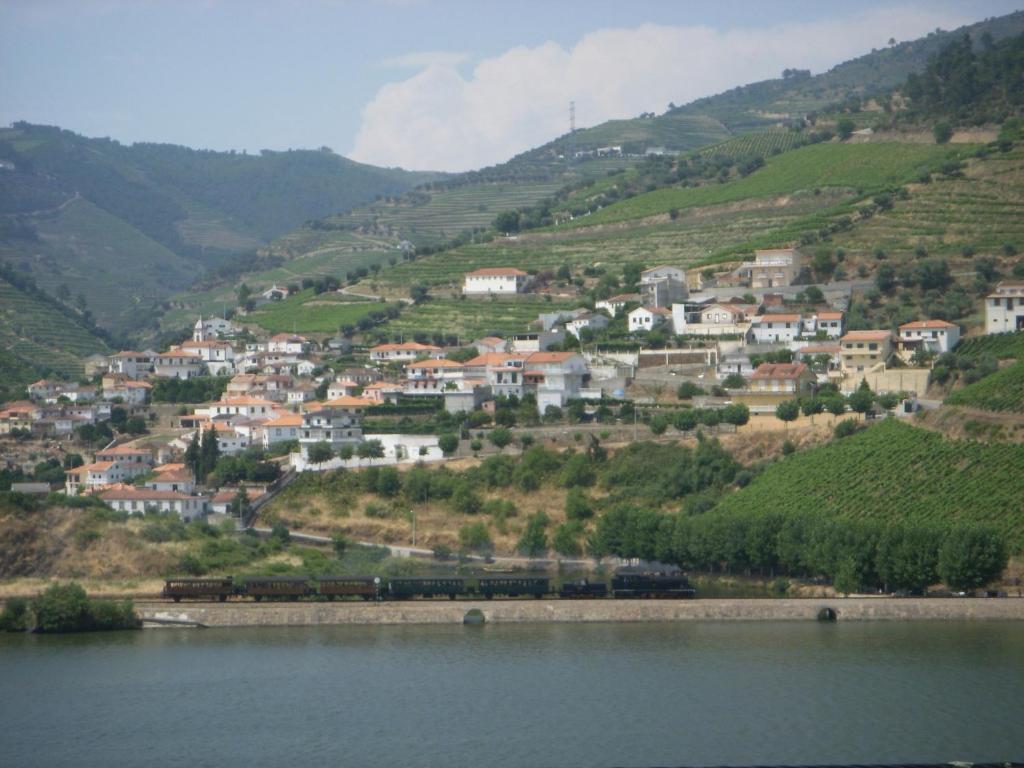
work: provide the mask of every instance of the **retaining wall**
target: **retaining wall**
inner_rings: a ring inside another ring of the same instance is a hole
[[[370,604],[348,602],[258,603],[247,602],[207,603],[136,601],[135,606],[142,618],[192,622],[212,627],[265,626],[303,626],[356,624],[461,624],[467,611],[479,608],[488,623],[566,622],[727,621],[814,621],[822,607],[835,609],[839,621],[860,620],[1024,620],[1024,598],[963,598],[923,599],[850,598],[827,600],[808,599],[658,600],[579,600],[418,601]]]

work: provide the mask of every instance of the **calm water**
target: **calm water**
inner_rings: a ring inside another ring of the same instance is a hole
[[[0,763],[10,766],[410,766],[613,766],[831,763],[1024,759],[1024,623],[874,623],[823,625],[808,623],[386,627],[241,630],[160,630],[91,637],[3,637],[0,641]]]

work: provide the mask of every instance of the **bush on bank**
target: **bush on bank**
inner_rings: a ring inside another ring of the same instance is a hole
[[[74,582],[67,584],[54,584],[31,602],[20,598],[8,600],[0,617],[0,631],[31,631],[39,633],[67,633],[141,628],[141,621],[135,612],[131,601],[91,600],[81,586]]]

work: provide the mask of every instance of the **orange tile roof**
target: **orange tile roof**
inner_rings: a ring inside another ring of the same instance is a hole
[[[573,352],[536,352],[529,355],[526,361],[529,364],[538,364],[563,362],[573,357],[578,356]]]
[[[180,470],[185,468],[185,464],[178,462],[170,462],[157,466],[152,470],[156,473],[160,473]]]
[[[97,451],[97,455],[108,455],[112,454],[119,455],[132,455],[144,453],[151,456],[151,450],[147,448],[134,446],[127,444],[121,444],[103,450]]]
[[[327,407],[354,408],[376,406],[374,402],[364,398],[348,396],[343,396],[326,401],[322,406]]]
[[[105,500],[130,500],[146,501],[183,500],[197,498],[177,491],[162,491],[133,487],[125,487],[107,490],[101,493],[100,497]]]
[[[842,319],[844,313],[839,311],[825,311],[821,312],[816,312],[818,319],[825,319],[829,320],[836,319]]]
[[[277,427],[292,426],[301,426],[302,422],[302,416],[299,414],[291,414],[289,413],[264,422],[264,427],[269,427],[273,426]]]
[[[799,379],[807,369],[806,365],[802,363],[762,363],[751,375],[751,379],[763,380],[780,379],[788,380],[795,379]]]
[[[482,268],[466,273],[466,277],[475,276],[505,276],[512,277],[525,276],[529,274],[516,268],[505,268],[499,267],[497,268]]]
[[[167,470],[158,473],[152,482],[168,482],[189,481],[193,480],[192,473],[182,467],[181,469]]]
[[[954,324],[943,320],[924,320],[910,322],[899,326],[899,330],[917,330],[940,329],[948,329],[958,327]]]
[[[507,353],[493,352],[480,355],[465,362],[463,367],[499,366],[513,360],[520,360],[525,359],[526,355],[515,355]]]
[[[437,360],[427,360],[411,363],[404,366],[408,369],[429,368],[448,368],[452,369],[459,368],[463,368],[462,364],[452,360],[443,359]]]
[[[763,315],[754,322],[758,323],[773,322],[800,322],[803,317],[799,314],[792,314],[788,313],[784,314],[781,313],[777,314],[767,314]]]
[[[840,340],[841,342],[852,341],[875,341],[891,339],[891,332],[883,330],[857,330],[847,332]]]

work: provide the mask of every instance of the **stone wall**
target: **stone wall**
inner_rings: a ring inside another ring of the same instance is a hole
[[[1024,620],[1024,598],[972,598],[922,599],[850,598],[825,600],[812,599],[658,600],[581,600],[412,601],[370,604],[349,602],[255,603],[251,602],[207,603],[136,601],[136,608],[142,618],[171,622],[192,622],[212,627],[267,626],[304,626],[354,624],[409,624],[462,623],[466,612],[475,608],[482,611],[488,623],[576,622],[714,621],[751,620],[768,621],[815,620],[821,608],[832,608],[841,620]]]

